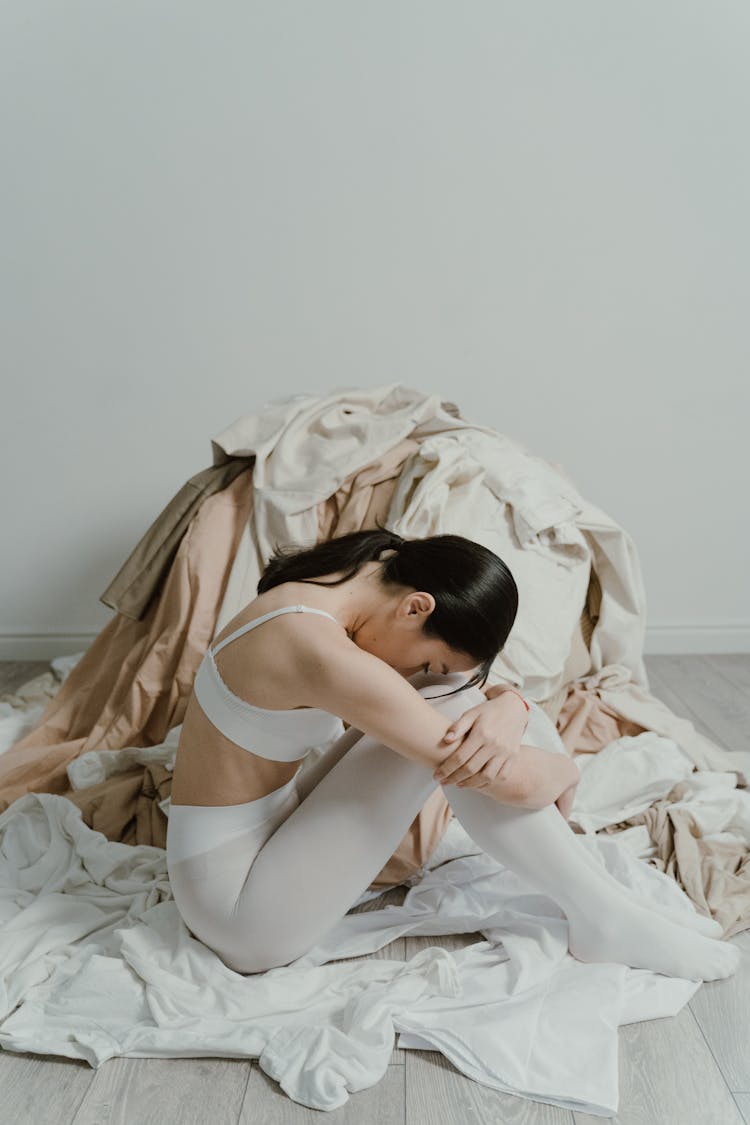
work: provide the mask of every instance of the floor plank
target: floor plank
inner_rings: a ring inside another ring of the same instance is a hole
[[[496,1090],[469,1079],[459,1071],[438,1051],[408,1050],[406,1066],[406,1102],[405,1125],[431,1125],[436,1120],[442,1125],[465,1125],[469,1122],[484,1123],[495,1125],[573,1125],[573,1116],[570,1110],[522,1098]]]
[[[80,1060],[0,1050],[0,1120],[6,1125],[65,1125],[73,1119],[95,1076],[95,1072],[88,1063]]]
[[[57,1117],[59,1124],[70,1119],[73,1125],[161,1125],[167,1122],[178,1122],[182,1125],[237,1125],[250,1073],[249,1060],[201,1058],[111,1058],[99,1067],[73,1119]]]
[[[50,662],[42,661],[0,661],[0,697],[6,693],[13,693],[25,683],[43,673],[50,670]]]
[[[680,713],[691,719],[697,728],[727,750],[750,751],[750,702],[739,689],[704,658],[693,655],[650,656],[646,663],[648,672],[654,671],[659,680],[681,701]],[[658,696],[658,692],[652,684],[652,693]],[[671,704],[673,711],[678,709]]]
[[[705,983],[689,1003],[706,1040],[730,1090],[735,1091],[750,1091],[750,931],[745,931],[734,936],[731,943],[740,946],[743,956],[740,968],[730,979]]]
[[[742,1125],[742,1117],[690,1009],[687,1005],[676,1016],[626,1025],[620,1028],[619,1093],[619,1112],[610,1121],[612,1125],[726,1125]],[[601,1125],[601,1117],[574,1112],[575,1125]]]
[[[750,704],[750,654],[715,654],[705,656],[703,659],[741,692],[746,701]]]

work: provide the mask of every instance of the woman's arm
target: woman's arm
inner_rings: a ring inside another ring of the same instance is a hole
[[[431,705],[410,682],[388,664],[340,635],[337,631],[299,631],[295,648],[295,667],[290,671],[295,678],[300,703],[323,709],[339,716],[344,722],[373,737],[404,757],[424,764],[432,772],[445,759],[446,751],[443,739],[451,723],[450,718]],[[529,777],[516,770],[507,778],[496,778],[491,796],[504,803],[517,804],[530,800],[529,785],[536,782],[536,775]]]
[[[527,790],[526,799],[516,802],[528,808],[540,808],[555,802],[567,821],[571,811],[575,788],[580,780],[580,769],[573,759],[560,753],[543,751],[521,743],[517,756],[502,769],[505,774],[514,767],[523,781],[517,780],[520,787]],[[487,685],[482,689],[488,700],[498,698],[509,690],[508,684]]]

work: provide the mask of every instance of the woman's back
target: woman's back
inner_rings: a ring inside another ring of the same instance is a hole
[[[300,642],[320,644],[322,657],[335,645],[349,642],[343,627],[323,608],[318,588],[308,583],[287,582],[259,595],[231,620],[212,643],[199,670],[183,721],[174,768],[171,804],[226,805],[255,800],[286,784],[295,774],[310,747],[344,730],[341,720],[313,708],[301,702],[297,653]],[[293,746],[292,731],[302,752],[291,760],[282,748],[285,735]],[[231,635],[254,621],[258,624],[226,643]],[[257,738],[258,752],[252,750],[254,731]],[[309,744],[299,734],[309,730]]]

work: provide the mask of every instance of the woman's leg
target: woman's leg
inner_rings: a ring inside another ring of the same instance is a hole
[[[354,728],[350,728],[310,766],[306,766],[297,783],[297,790],[300,801],[304,800],[330,770],[353,746],[362,736],[362,732]],[[696,912],[687,913],[661,903],[649,902],[649,909],[658,913],[682,926],[686,926],[711,937],[720,938],[724,932],[720,922]],[[417,688],[439,683],[444,684],[444,679],[438,680],[420,673],[410,678],[410,682]],[[579,846],[578,852],[599,874],[602,870],[602,863],[584,847]],[[618,883],[619,891],[641,905],[644,899],[634,889]],[[461,707],[461,713],[474,704],[464,702]],[[483,695],[481,700],[477,698],[475,702],[484,702]],[[453,683],[446,690],[457,685]]]
[[[313,947],[346,912],[387,861],[436,784],[430,768],[399,755],[370,736],[349,730],[344,735],[346,752],[327,756],[332,765],[260,849],[243,881],[229,920],[222,928],[220,954],[229,966],[245,974],[287,964]],[[639,904],[605,869],[596,870],[575,834],[554,805],[536,811],[500,804],[476,790],[445,786],[446,796],[463,827],[480,848],[559,904],[570,922],[570,952],[585,961],[612,961],[683,977],[709,980],[729,975],[736,967],[740,951],[732,946],[687,929]],[[457,684],[456,677],[412,677],[412,684],[442,713],[453,719],[486,698],[476,687],[445,698],[433,698]]]

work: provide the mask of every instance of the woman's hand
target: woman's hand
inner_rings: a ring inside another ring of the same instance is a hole
[[[515,692],[506,690],[502,685],[494,685],[486,690],[488,702],[469,709],[449,727],[443,740],[446,746],[464,739],[437,767],[432,776],[443,784],[454,784],[460,787],[487,788],[498,777],[505,777],[514,756],[518,753],[528,720],[528,714],[522,700]]]

